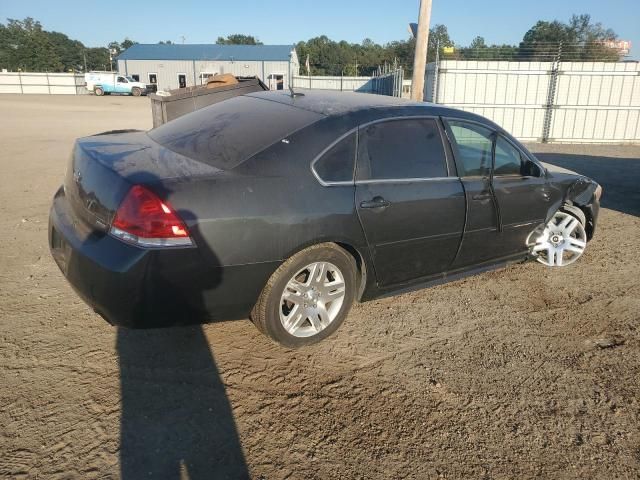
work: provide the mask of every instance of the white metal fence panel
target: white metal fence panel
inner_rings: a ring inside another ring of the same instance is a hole
[[[556,94],[553,104],[553,113],[550,124],[549,141],[574,142],[612,142],[616,143],[640,141],[640,64],[631,62],[615,63],[591,62],[593,63],[561,63],[558,72]]]
[[[543,129],[546,102],[549,85],[550,62],[501,62],[479,61],[442,61],[437,69],[437,79],[434,74],[436,69],[435,64],[430,65],[427,81],[427,99],[439,103],[482,115],[493,120],[522,140],[531,141],[539,140]]]
[[[355,91],[369,93],[373,92],[373,77],[368,77],[314,76],[293,76],[293,87],[296,88],[329,90],[348,91]]]
[[[322,76],[293,76],[293,88],[345,91],[351,91],[401,97],[403,93],[403,84],[404,74],[403,69],[399,68],[373,77]]]
[[[443,61],[438,64],[428,64],[425,92],[426,100],[479,114],[491,119],[520,139],[527,141],[586,142],[640,142],[639,120],[640,112],[640,65],[636,63],[566,62]]]
[[[86,94],[85,81],[83,75],[71,73],[47,73],[25,72],[0,72],[0,93],[31,94]]]

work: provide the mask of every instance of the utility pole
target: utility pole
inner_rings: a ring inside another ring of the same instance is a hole
[[[413,71],[411,95],[411,99],[422,102],[424,94],[424,85],[427,55],[429,29],[432,4],[432,0],[421,0],[417,31]]]

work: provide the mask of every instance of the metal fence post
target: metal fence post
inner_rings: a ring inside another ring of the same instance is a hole
[[[555,107],[555,100],[556,95],[559,71],[561,62],[562,48],[562,42],[560,42],[557,53],[552,65],[552,69],[550,73],[549,87],[548,88],[547,102],[545,106],[545,113],[543,125],[543,130],[541,139],[542,143],[547,143],[549,140],[550,132],[553,116],[553,111]]]
[[[439,64],[440,60],[439,53],[439,40],[438,40],[434,70],[434,74],[432,85],[432,102],[437,105],[438,101],[438,97],[439,77],[440,72],[439,69]]]

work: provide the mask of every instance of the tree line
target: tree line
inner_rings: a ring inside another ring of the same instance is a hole
[[[554,21],[539,21],[526,32],[518,45],[488,45],[483,37],[478,36],[467,46],[458,46],[451,37],[445,25],[435,25],[430,30],[428,50],[428,61],[434,61],[437,55],[441,59],[480,60],[491,60],[550,61],[557,58],[567,61],[618,61],[621,57],[619,51],[609,46],[608,42],[618,38],[615,32],[599,23],[593,23],[590,15],[572,15],[568,22]],[[108,70],[112,64],[112,59],[137,42],[128,38],[121,42],[113,41],[106,47],[87,48],[80,41],[71,39],[63,33],[45,30],[40,22],[28,17],[23,20],[8,19],[6,24],[0,24],[0,67],[13,71],[47,71],[52,72],[98,70]],[[301,66],[301,73],[306,73],[307,58],[312,75],[371,75],[381,67],[392,68],[400,66],[410,73],[415,49],[414,38],[379,44],[368,38],[359,43],[332,40],[323,35],[295,44]],[[262,45],[254,35],[234,34],[226,37],[217,37],[216,44],[239,44]],[[169,39],[158,44],[172,44]]]

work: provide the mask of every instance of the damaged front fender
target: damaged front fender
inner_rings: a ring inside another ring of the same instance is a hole
[[[593,237],[596,227],[600,204],[600,197],[602,189],[596,182],[586,177],[581,176],[571,183],[565,194],[563,204],[578,207],[585,214],[586,220],[585,229],[589,240]]]

